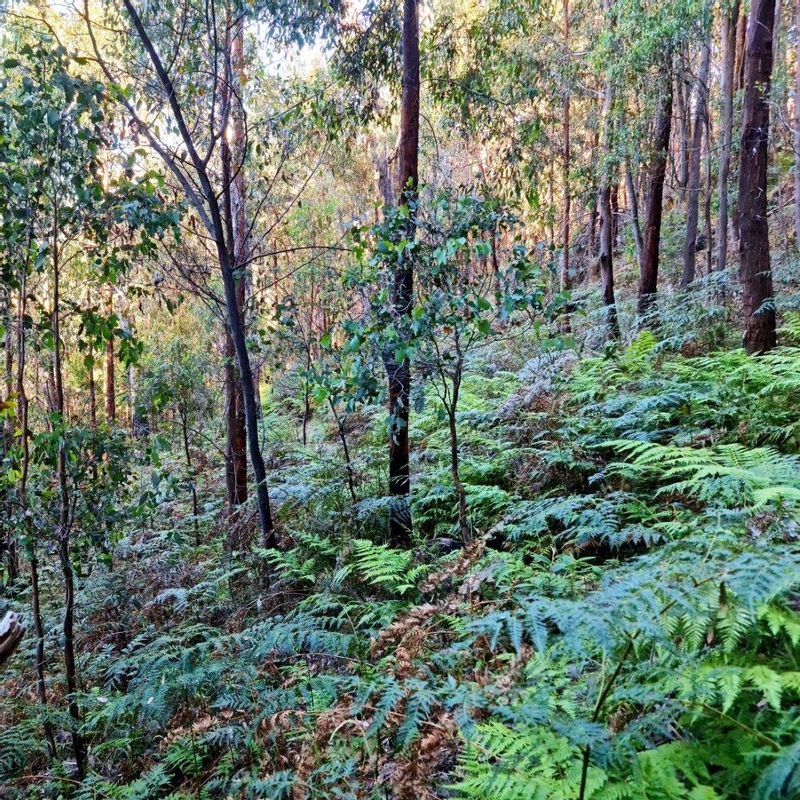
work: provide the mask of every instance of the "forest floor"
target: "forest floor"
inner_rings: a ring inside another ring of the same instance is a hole
[[[97,564],[80,579],[77,634],[85,734],[90,744],[90,775],[79,788],[70,783],[68,739],[59,736],[60,760],[48,761],[41,725],[67,730],[60,674],[50,677],[50,707],[37,704],[32,668],[35,639],[30,635],[0,683],[0,774],[7,796],[99,798],[487,798],[704,798],[795,797],[800,749],[800,618],[796,592],[800,583],[800,319],[786,314],[783,347],[757,360],[736,349],[730,310],[706,287],[688,303],[664,301],[660,330],[629,336],[628,344],[591,350],[593,319],[576,320],[581,348],[546,353],[533,338],[517,338],[486,351],[471,363],[460,406],[461,476],[467,491],[473,541],[457,547],[448,434],[431,391],[412,418],[414,551],[386,547],[385,414],[381,409],[346,420],[359,501],[349,498],[336,430],[318,410],[306,448],[298,444],[298,415],[279,412],[294,387],[275,385],[265,413],[280,549],[261,550],[249,506],[235,524],[222,516],[223,469],[216,452],[205,453],[197,483],[202,513],[195,519],[177,441],[137,478],[159,500],[114,549],[110,565]],[[44,568],[47,654],[57,664],[59,575],[49,560]],[[11,603],[25,614],[31,599],[24,588]]]

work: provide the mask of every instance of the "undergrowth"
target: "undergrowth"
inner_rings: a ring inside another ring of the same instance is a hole
[[[364,418],[355,450],[358,501],[348,499],[336,441],[318,428],[306,450],[283,443],[283,483],[276,487],[282,546],[278,552],[227,549],[213,507],[203,513],[199,547],[179,493],[164,500],[153,521],[128,535],[115,549],[113,569],[97,568],[81,580],[81,677],[92,774],[78,789],[68,771],[44,773],[43,723],[59,726],[59,711],[34,702],[31,637],[4,677],[0,777],[12,797],[137,798],[506,798],[649,798],[788,798],[800,796],[800,527],[800,349],[790,343],[759,359],[735,350],[687,356],[646,332],[629,344],[580,361],[509,414],[501,412],[512,395],[526,392],[525,380],[484,360],[470,374],[458,420],[473,542],[456,547],[456,498],[448,477],[448,442],[435,401],[427,395],[412,432],[415,448],[415,551],[402,553],[384,545],[387,502],[381,482],[381,414]],[[58,620],[49,612],[47,644],[55,649]],[[790,318],[784,339],[798,341],[800,323]],[[23,589],[13,602],[23,611],[29,599]],[[51,695],[64,695],[59,679],[51,679]]]

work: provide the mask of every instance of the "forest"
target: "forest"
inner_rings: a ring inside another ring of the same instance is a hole
[[[781,0],[0,0],[0,799],[52,800],[800,800],[800,6]]]

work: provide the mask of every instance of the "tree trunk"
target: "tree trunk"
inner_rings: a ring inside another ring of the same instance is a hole
[[[248,495],[247,476],[247,442],[242,385],[238,375],[235,346],[226,326],[224,342],[224,391],[226,431],[226,488],[228,511],[235,515],[238,507],[245,503]],[[237,296],[240,287],[242,282],[237,288]]]
[[[457,499],[459,533],[463,542],[467,543],[470,539],[470,534],[468,520],[468,513],[465,489],[460,477],[459,454],[459,446],[456,417],[460,386],[460,374],[464,364],[460,363],[456,368],[457,374],[453,382],[453,393],[451,402],[447,407],[448,424],[450,436],[451,460],[451,474]]]
[[[29,401],[26,394],[24,378],[26,363],[25,319],[27,312],[27,273],[23,271],[20,283],[19,300],[16,323],[17,351],[16,387],[17,403],[17,422],[21,435],[21,472],[18,490],[19,504],[26,536],[28,553],[31,570],[31,600],[33,621],[36,638],[35,666],[38,700],[43,707],[48,704],[45,677],[45,637],[40,598],[40,585],[38,569],[37,538],[34,531],[32,515],[28,513],[28,503],[27,486],[30,466]],[[54,732],[51,723],[45,722],[44,730],[51,759],[56,756],[56,748]]]
[[[606,323],[609,335],[614,338],[619,338],[619,326],[615,300],[613,262],[613,216],[610,201],[610,189],[608,178],[604,177],[601,181],[599,197],[600,235],[600,255],[599,259],[602,300],[606,310]]]
[[[767,204],[767,176],[769,129],[769,107],[772,64],[773,30],[775,11],[775,0],[753,0],[750,14],[745,55],[745,81],[739,186],[738,219],[740,235],[740,275],[743,297],[743,311],[745,319],[744,346],[751,353],[761,353],[776,346],[776,326],[768,233]]]
[[[696,102],[692,123],[691,146],[687,187],[687,220],[683,251],[683,271],[680,286],[685,290],[695,280],[696,264],[697,234],[699,215],[699,202],[701,178],[701,166],[702,144],[707,112],[708,92],[708,84],[711,48],[710,35],[710,19],[706,23],[708,32],[703,45],[700,68],[696,85]]]
[[[704,204],[704,210],[706,245],[706,275],[710,275],[713,269],[713,235],[712,212],[711,208],[713,189],[713,177],[712,156],[713,150],[711,116],[707,109],[705,122],[706,142],[706,186]]]
[[[610,201],[612,225],[612,246],[615,251],[621,247],[620,224],[619,183],[615,180],[612,184],[610,194]]]
[[[200,546],[198,521],[199,509],[194,469],[192,463],[188,435],[188,419],[185,411],[179,411],[181,423],[183,446],[192,497],[193,523],[195,538],[195,546]]]
[[[59,490],[58,537],[59,553],[64,583],[63,650],[64,655],[68,710],[72,721],[71,735],[76,764],[78,778],[82,779],[86,775],[87,755],[84,740],[80,731],[82,720],[77,698],[78,686],[74,638],[74,622],[75,584],[70,549],[70,535],[71,519],[66,454],[65,432],[59,438],[56,467]],[[58,240],[58,203],[53,208],[53,224],[51,248],[53,267],[53,288],[51,324],[53,339],[53,378],[55,394],[55,408],[61,427],[66,426],[62,363],[61,359],[62,343],[60,332],[60,256]]]
[[[242,319],[237,303],[235,266],[231,261],[225,227],[219,205],[218,195],[211,183],[205,162],[198,152],[186,121],[173,84],[131,0],[123,0],[123,4],[161,84],[166,101],[169,105],[179,134],[187,151],[187,160],[192,165],[201,194],[194,193],[184,176],[183,185],[203,220],[214,243],[223,284],[227,319],[235,349],[242,383],[248,444],[256,487],[260,526],[264,547],[276,547],[268,490],[265,465],[259,442],[257,400],[254,389],[253,376]],[[174,172],[175,167],[168,155],[161,156]],[[157,140],[151,135],[150,141],[158,146]],[[136,112],[129,106],[129,114]]]
[[[571,201],[570,172],[571,165],[570,138],[570,91],[568,86],[563,100],[562,125],[562,164],[563,200],[562,255],[560,287],[562,292],[567,292],[571,289],[570,268],[570,223]],[[565,50],[569,60],[570,36],[570,19],[569,0],[563,0],[563,17]],[[563,329],[567,334],[570,330],[570,322],[568,314],[564,314]]]
[[[220,92],[226,95],[226,105],[231,106],[232,134],[230,142],[224,139],[221,145],[221,157],[223,176],[223,200],[230,259],[235,271],[237,311],[245,327],[246,285],[249,254],[244,170],[238,167],[243,163],[245,142],[244,118],[241,108],[234,108],[234,94],[240,98],[243,81],[243,20],[235,24],[233,35],[226,38],[226,49],[230,58],[231,71],[228,80],[221,81]],[[248,493],[247,480],[247,438],[242,381],[236,365],[236,350],[229,328],[225,330],[225,410],[226,432],[226,482],[228,510],[234,516],[239,506],[246,502]]]
[[[634,238],[637,266],[641,271],[643,248],[643,240],[639,217],[637,189],[633,178],[631,161],[626,164],[625,172],[626,184],[626,189],[630,206],[631,222]]]
[[[346,478],[351,501],[354,505],[357,501],[357,496],[355,491],[354,472],[350,451],[343,421],[336,409],[335,402],[329,396],[328,400],[337,428],[337,432],[341,442],[345,464]]]
[[[89,398],[89,417],[90,427],[92,431],[96,431],[97,427],[97,411],[96,384],[94,372],[94,348],[90,342],[89,349],[90,366],[87,371]]]
[[[620,333],[615,298],[613,264],[614,223],[611,205],[611,180],[609,160],[612,148],[613,122],[613,88],[611,71],[606,76],[603,110],[603,161],[599,187],[598,202],[600,222],[600,253],[599,262],[602,300],[605,308],[608,333],[612,338],[619,338]],[[606,0],[605,7],[609,28],[613,30],[612,0]]]
[[[106,422],[110,427],[115,423],[116,417],[115,376],[114,341],[113,332],[109,337],[106,343],[105,358],[105,414]],[[108,290],[106,309],[109,319],[113,314],[113,287],[109,285]]]
[[[794,103],[794,122],[793,143],[795,155],[794,176],[794,199],[795,203],[794,214],[795,238],[795,247],[800,251],[800,36],[798,34],[796,44],[795,84]],[[796,0],[796,30],[800,33],[800,0]]]
[[[3,325],[5,329],[4,343],[5,391],[4,401],[9,409],[14,406],[14,363],[12,311],[12,298],[10,285],[6,285],[3,290]],[[9,487],[2,489],[2,503],[6,521],[0,531],[0,544],[5,550],[5,555],[8,584],[12,584],[19,578],[19,563],[17,542],[11,521],[12,515],[12,500]],[[3,457],[14,444],[14,419],[7,417],[2,429]]]
[[[721,37],[723,52],[723,60],[721,72],[722,118],[722,144],[719,158],[718,191],[719,212],[717,232],[717,269],[721,271],[727,268],[728,228],[728,186],[729,182],[731,153],[732,148],[734,73],[736,57],[736,26],[739,13],[739,0],[734,0],[733,4],[727,12],[723,13]]]
[[[745,6],[741,4],[736,29],[736,51],[735,60],[734,91],[739,91],[744,88],[745,66],[745,56],[747,29],[747,15]]]
[[[678,156],[677,183],[680,199],[684,200],[689,177],[689,169],[690,99],[687,95],[688,83],[686,79],[687,75],[685,52],[681,50],[680,65],[675,81],[676,85],[675,94],[678,127],[677,128],[678,140],[677,144]]]
[[[655,301],[657,289],[660,239],[663,204],[663,193],[672,121],[672,79],[670,75],[671,55],[666,57],[667,78],[664,83],[664,92],[660,98],[654,128],[653,150],[648,171],[648,191],[644,237],[643,260],[639,283],[638,312],[641,317],[645,316],[651,309]]]
[[[395,499],[390,516],[390,541],[395,547],[408,547],[411,543],[411,521],[408,497],[410,489],[409,446],[410,364],[406,357],[398,364],[393,350],[384,358],[387,371],[391,423],[389,453],[389,493]],[[412,209],[417,203],[420,97],[418,0],[403,0],[402,59],[403,65],[397,196],[401,203]],[[408,253],[402,253],[394,270],[392,293],[393,312],[401,326],[410,319],[413,301],[413,266]],[[411,210],[404,237],[411,241],[415,238],[415,210]]]

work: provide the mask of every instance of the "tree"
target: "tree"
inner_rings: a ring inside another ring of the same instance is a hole
[[[721,35],[722,45],[721,90],[723,111],[721,124],[722,132],[722,144],[719,157],[718,184],[718,200],[719,204],[717,232],[717,269],[721,271],[726,269],[727,263],[729,214],[728,209],[729,199],[728,195],[733,129],[734,103],[733,105],[735,60],[736,54],[736,27],[739,14],[739,0],[733,0],[729,7],[723,10]]]
[[[226,62],[230,63],[229,77],[221,81],[220,91],[224,104],[231,108],[230,137],[224,136],[221,142],[222,180],[227,189],[224,195],[224,210],[236,277],[236,302],[239,315],[245,325],[247,275],[250,253],[249,243],[250,233],[247,217],[246,202],[245,168],[247,137],[243,106],[244,78],[244,16],[240,15],[236,22],[226,21],[228,29],[224,43]],[[239,371],[236,366],[236,350],[229,325],[225,325],[224,341],[225,369],[226,461],[226,482],[228,506],[232,512],[247,500],[247,437],[243,387]]]
[[[116,395],[115,372],[114,339],[113,330],[106,341],[105,348],[105,417],[107,425],[112,426],[116,421]],[[107,296],[106,313],[109,318],[113,316],[113,286],[109,286],[107,290]]]
[[[420,96],[420,70],[418,0],[404,0],[402,36],[402,91],[397,184],[396,195],[400,200],[406,222],[400,231],[402,247],[392,272],[392,314],[402,331],[404,320],[410,320],[413,302],[413,262],[416,214],[418,205]],[[389,411],[391,418],[389,454],[389,492],[399,502],[392,506],[390,524],[390,541],[397,547],[410,547],[412,525],[408,503],[410,488],[409,443],[409,420],[411,384],[410,363],[398,348],[393,346],[388,349],[384,361],[388,378]]]
[[[794,218],[795,230],[795,246],[800,250],[800,36],[796,36],[796,56],[794,102],[794,124],[793,143],[795,154],[794,177],[794,188],[795,210]],[[800,31],[800,2],[796,2],[795,27],[796,31]]]
[[[562,147],[563,214],[562,233],[562,258],[560,287],[562,292],[567,291],[571,288],[570,267],[570,223],[571,201],[570,171],[571,167],[570,124],[570,91],[567,87],[563,98],[562,129],[563,142]],[[567,69],[569,69],[570,49],[570,13],[569,0],[563,0],[563,13],[564,43],[567,60]],[[565,329],[569,331],[569,317],[565,317],[564,321]]]
[[[672,120],[672,88],[671,61],[671,49],[664,59],[664,77],[662,81],[662,92],[657,102],[652,149],[648,171],[648,192],[646,204],[643,257],[639,283],[638,310],[640,317],[644,317],[651,311],[654,304],[657,290],[660,241],[663,209],[663,195]]]
[[[760,353],[776,347],[776,325],[770,255],[767,203],[767,166],[768,158],[770,102],[775,4],[774,0],[754,0],[750,11],[747,32],[742,133],[740,156],[739,193],[737,212],[740,241],[740,278],[742,286],[744,325],[744,347],[751,353]]]
[[[695,277],[701,172],[701,162],[703,135],[706,125],[709,89],[708,85],[711,55],[711,22],[710,13],[704,23],[706,32],[701,47],[701,62],[695,88],[695,105],[693,117],[687,186],[687,218],[683,252],[683,268],[680,286],[684,290],[692,283]]]
[[[612,73],[609,68],[606,77],[602,115],[603,121],[603,150],[604,156],[598,194],[598,202],[600,221],[600,253],[599,257],[602,301],[605,307],[606,321],[609,335],[615,338],[619,337],[619,326],[614,288],[613,252],[614,248],[614,222],[611,205],[611,181],[613,138],[613,83]],[[613,0],[605,0],[604,9],[610,33],[614,30]]]
[[[209,107],[201,109],[200,117],[209,122],[202,139],[196,125],[187,120],[188,108],[148,32],[142,17],[130,0],[124,0],[123,5],[132,35],[144,52],[160,95],[159,99],[166,107],[185,156],[158,138],[154,127],[142,118],[131,100],[121,91],[118,98],[136,128],[162,160],[186,195],[212,242],[223,285],[227,322],[234,345],[242,388],[248,444],[256,487],[260,526],[264,547],[275,547],[275,540],[264,459],[260,447],[258,428],[259,411],[237,287],[243,277],[237,273],[236,248],[232,218],[224,212],[232,207],[229,197],[233,190],[231,176],[242,167],[241,163],[230,169],[229,178],[225,181],[225,155],[220,173],[215,174],[212,158],[218,157],[231,122],[234,102],[241,102],[227,89],[233,82],[231,61],[226,43],[230,41],[229,21],[222,31],[218,30],[216,16],[204,18],[205,34],[210,42],[209,72],[214,78],[208,92]],[[94,52],[108,80],[116,84],[111,68],[102,53],[95,34],[89,9],[89,0],[84,0],[84,16]],[[227,90],[219,92],[220,80]]]

